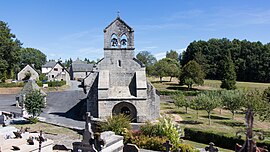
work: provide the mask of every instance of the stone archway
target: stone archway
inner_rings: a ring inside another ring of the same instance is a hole
[[[132,122],[137,122],[137,112],[136,108],[133,104],[126,102],[121,102],[117,104],[113,107],[112,112],[114,114],[122,114],[120,113],[130,116]]]

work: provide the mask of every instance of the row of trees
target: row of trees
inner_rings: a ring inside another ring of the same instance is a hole
[[[182,93],[179,93],[173,96],[175,106],[180,107],[185,107],[185,111],[187,114],[189,108],[196,110],[197,110],[197,118],[198,116],[198,111],[200,110],[204,110],[208,113],[209,123],[210,125],[211,123],[211,112],[216,108],[223,108],[229,110],[232,114],[232,119],[234,119],[234,114],[235,116],[236,111],[241,110],[244,108],[245,112],[249,110],[250,110],[255,114],[259,114],[262,119],[264,120],[268,118],[269,118],[270,111],[269,113],[270,101],[270,88],[268,88],[262,93],[256,90],[254,91],[229,90],[220,92],[214,91],[198,94],[197,96],[190,100],[185,97]]]
[[[180,72],[180,69],[179,56],[177,52],[173,50],[171,50],[166,52],[166,58],[164,58],[158,61],[157,60],[150,52],[146,51],[139,52],[136,56],[136,58],[142,62],[145,66],[147,75],[156,76],[160,77],[160,81],[162,81],[162,78],[165,77],[178,77]]]
[[[194,60],[202,66],[202,68],[206,75],[206,78],[209,79],[221,80],[224,72],[224,67],[229,66],[233,66],[235,70],[237,79],[239,81],[264,82],[270,82],[270,71],[268,70],[270,66],[269,62],[270,58],[270,43],[264,45],[260,42],[252,42],[245,40],[241,40],[235,39],[231,41],[225,38],[221,39],[211,39],[207,41],[195,41],[189,44],[186,50],[182,53],[180,62],[181,62],[182,67],[190,61]],[[230,59],[232,62],[229,63]]]
[[[15,74],[19,72],[21,68],[22,68],[28,64],[33,65],[34,65],[36,69],[41,69],[41,67],[46,61],[46,55],[44,54],[39,50],[32,48],[24,48],[22,47],[22,43],[16,38],[15,34],[11,33],[11,29],[8,26],[6,22],[0,21],[0,81],[4,81],[9,78],[13,79],[17,78]]]
[[[158,76],[161,82],[163,77],[171,77],[170,82],[173,76],[179,78],[179,81],[181,85],[187,85],[189,89],[193,87],[191,86],[194,84],[202,85],[204,83],[205,73],[202,67],[196,60],[192,60],[188,62],[181,67],[180,63],[178,62],[180,61],[178,57],[179,57],[178,53],[175,51],[171,50],[166,52],[166,58],[164,58],[158,61],[156,59],[152,54],[146,51],[141,51],[143,52],[138,53],[136,57],[143,63],[145,64],[147,74],[153,76]],[[221,69],[222,68],[223,69],[221,74],[222,81],[221,88],[225,88],[229,90],[235,89],[236,87],[236,76],[234,68],[234,65],[231,58],[230,52],[227,52],[226,56],[224,56]]]

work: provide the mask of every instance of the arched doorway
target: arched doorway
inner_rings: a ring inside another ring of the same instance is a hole
[[[120,114],[120,113],[130,116],[132,122],[137,122],[137,112],[136,108],[133,104],[126,102],[121,102],[117,104],[113,107],[112,113],[115,114]]]

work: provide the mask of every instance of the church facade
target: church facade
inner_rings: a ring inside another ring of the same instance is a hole
[[[95,117],[103,119],[114,114],[118,114],[123,113],[130,116],[133,122],[143,122],[149,120],[153,120],[159,117],[160,103],[160,99],[158,93],[151,83],[147,81],[145,67],[141,62],[134,57],[134,30],[129,26],[118,16],[115,20],[104,29],[104,58],[99,61],[93,68],[93,70],[82,82],[85,93],[88,93],[87,98],[87,111],[92,113],[91,114]]]

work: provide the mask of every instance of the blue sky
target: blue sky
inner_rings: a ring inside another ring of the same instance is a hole
[[[75,59],[78,57],[81,59],[88,58],[92,60],[103,57],[103,29],[115,19],[117,15],[117,11],[120,11],[120,17],[135,30],[135,50],[137,54],[140,51],[149,51],[159,59],[165,56],[166,51],[173,49],[179,52],[183,51],[193,40],[206,40],[213,38],[246,39],[250,41],[260,41],[264,44],[270,42],[270,0],[223,0],[153,0],[113,0],[109,1],[101,0],[97,1],[87,0],[6,0],[0,0],[0,20],[7,22],[12,31],[23,44],[23,47],[32,47],[40,50],[47,55],[47,59],[57,59],[61,58],[64,60],[70,58]]]

